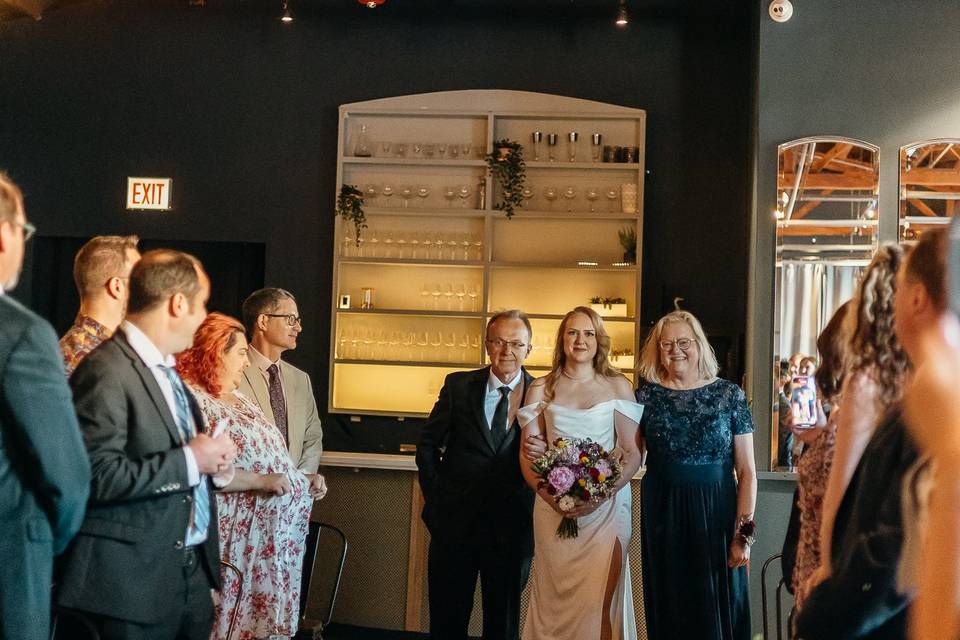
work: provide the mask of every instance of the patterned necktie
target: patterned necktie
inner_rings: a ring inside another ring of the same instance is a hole
[[[288,431],[287,410],[280,380],[279,366],[275,363],[266,368],[269,376],[269,398],[276,425],[280,431],[285,443],[288,443]]]
[[[491,434],[495,449],[498,449],[506,436],[509,405],[509,395],[511,390],[508,386],[504,385],[498,388],[501,396],[496,406],[491,422]]]
[[[173,389],[176,409],[175,421],[181,434],[181,438],[184,443],[189,443],[193,436],[190,418],[189,404],[182,381],[172,367],[161,366]],[[191,519],[191,527],[197,534],[204,534],[208,527],[210,516],[210,501],[209,488],[202,475],[201,481],[193,490],[194,501]]]

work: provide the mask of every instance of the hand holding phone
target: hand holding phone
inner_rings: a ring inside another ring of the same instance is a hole
[[[794,421],[794,426],[798,428],[813,428],[817,422],[817,395],[814,377],[806,375],[793,376],[791,383],[791,396],[790,403]]]

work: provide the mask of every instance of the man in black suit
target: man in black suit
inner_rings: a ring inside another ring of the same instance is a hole
[[[0,542],[0,638],[48,640],[53,555],[62,552],[81,524],[88,493],[90,469],[83,447],[53,327],[6,295],[15,286],[21,269],[25,243],[34,230],[26,220],[21,190],[0,172],[0,525],[3,531]]]
[[[484,640],[513,640],[519,637],[520,596],[528,578],[533,550],[532,513],[534,495],[522,478],[518,462],[520,430],[515,418],[532,377],[521,366],[531,350],[532,329],[526,315],[516,309],[495,314],[487,324],[485,344],[492,365],[478,370],[448,374],[435,405],[423,429],[416,456],[425,503],[422,516],[431,534],[428,570],[431,637],[446,640],[466,639],[478,574],[481,582]]]
[[[230,471],[235,449],[227,435],[203,434],[205,422],[192,395],[176,374],[173,355],[191,346],[194,333],[205,317],[210,283],[199,262],[191,256],[170,249],[147,252],[131,273],[127,319],[116,333],[82,361],[70,379],[81,429],[92,467],[91,495],[85,520],[67,555],[56,597],[59,604],[91,616],[104,640],[207,640],[212,626],[211,589],[219,586],[217,519],[210,475]]]

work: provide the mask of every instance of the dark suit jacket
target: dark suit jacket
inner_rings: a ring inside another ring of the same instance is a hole
[[[904,474],[916,460],[918,454],[897,410],[887,417],[879,426],[865,449],[838,510],[833,533],[831,555],[832,575],[811,593],[798,619],[799,636],[808,640],[889,639],[906,637],[906,614],[909,600],[897,592],[896,576],[903,540],[901,512],[901,488]]]
[[[63,551],[81,523],[89,489],[90,468],[80,435],[56,337],[50,325],[6,295],[0,297],[0,525],[3,531],[0,540],[0,638],[47,639],[53,555]]]
[[[532,514],[534,494],[524,481],[519,468],[519,426],[515,420],[500,447],[495,451],[483,407],[489,371],[487,367],[476,371],[450,373],[446,378],[436,403],[422,431],[416,454],[420,484],[425,500],[423,518],[434,538],[450,543],[470,543],[477,532],[493,530],[498,545],[526,556],[533,554]],[[522,386],[524,395],[532,378],[524,369]]]
[[[158,623],[169,614],[165,605],[172,604],[174,590],[183,583],[184,540],[191,514],[192,494],[177,426],[154,376],[132,348],[121,330],[82,360],[70,379],[80,425],[92,466],[91,494],[86,517],[76,539],[67,553],[57,595],[58,605],[142,624]],[[200,554],[212,588],[219,586],[218,545],[216,507],[211,485],[210,526]],[[206,424],[193,397],[186,391],[197,426]]]

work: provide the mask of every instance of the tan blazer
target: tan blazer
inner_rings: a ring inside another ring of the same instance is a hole
[[[322,428],[309,374],[280,359],[280,364],[284,390],[287,403],[289,447],[291,458],[296,462],[300,470],[307,473],[317,473],[322,453]],[[239,387],[239,391],[257,403],[264,414],[271,422],[275,422],[269,396],[267,384],[261,372],[255,365],[251,364],[244,372]]]

